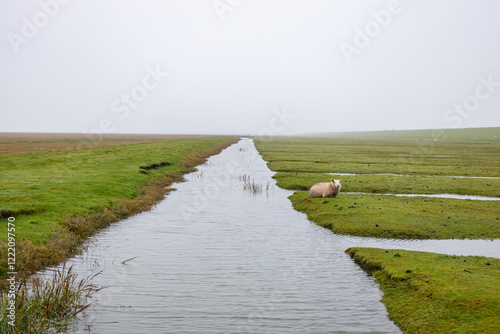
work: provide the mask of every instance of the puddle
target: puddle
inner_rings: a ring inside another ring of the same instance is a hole
[[[467,195],[445,194],[403,194],[381,193],[376,193],[354,192],[343,192],[346,194],[352,194],[375,195],[387,196],[408,197],[424,197],[441,198],[450,199],[469,200],[492,201],[500,201],[500,197],[493,197],[477,196]]]
[[[340,176],[344,175],[349,176],[366,175],[370,176],[371,175],[394,176],[405,177],[444,177],[455,178],[476,179],[500,179],[500,177],[496,177],[474,176],[463,176],[441,175],[429,175],[405,174],[383,173],[362,173],[358,174],[348,173],[327,173],[325,174],[334,175],[340,175]]]

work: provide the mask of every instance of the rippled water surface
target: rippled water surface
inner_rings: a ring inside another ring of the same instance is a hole
[[[94,239],[87,252],[71,260],[79,273],[86,274],[102,271],[95,279],[95,283],[109,287],[96,295],[94,307],[86,311],[81,321],[81,331],[92,333],[400,333],[399,329],[387,318],[385,306],[379,302],[382,295],[373,279],[364,273],[343,251],[350,246],[368,246],[422,250],[454,254],[500,256],[499,243],[495,241],[402,241],[339,236],[308,221],[305,215],[294,210],[287,198],[292,192],[276,187],[271,172],[258,154],[250,139],[243,140],[212,157],[194,173],[187,175],[188,182],[176,184],[177,190],[170,194],[151,211],[124,220],[100,232]],[[255,194],[243,188],[242,175],[249,175],[252,181],[262,186],[262,192]]]

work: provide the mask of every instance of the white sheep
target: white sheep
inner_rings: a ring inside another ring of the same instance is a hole
[[[327,197],[331,197],[336,198],[339,193],[341,189],[341,182],[340,184],[341,179],[339,180],[331,180],[331,182],[323,182],[317,183],[310,188],[309,193],[309,197],[313,198],[320,197],[326,198]]]

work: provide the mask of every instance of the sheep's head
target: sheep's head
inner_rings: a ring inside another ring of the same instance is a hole
[[[334,188],[339,188],[341,185],[340,181],[343,179],[338,179],[340,180],[331,180],[331,183]]]

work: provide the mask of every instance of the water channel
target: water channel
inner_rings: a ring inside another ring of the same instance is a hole
[[[400,329],[388,319],[386,309],[380,301],[382,294],[374,280],[359,268],[343,251],[351,246],[364,246],[428,251],[460,255],[480,255],[500,257],[500,242],[483,240],[407,241],[339,236],[308,221],[305,215],[294,210],[288,198],[293,192],[276,187],[270,171],[256,150],[251,139],[244,139],[212,157],[195,172],[186,176],[187,182],[175,184],[176,191],[172,192],[152,210],[129,218],[102,230],[91,240],[87,251],[68,261],[79,274],[86,275],[102,271],[93,282],[108,287],[95,295],[93,307],[86,310],[81,318],[79,332],[92,333],[365,333],[400,333]],[[255,194],[243,188],[241,177],[248,174],[254,182],[262,185],[262,192]]]

